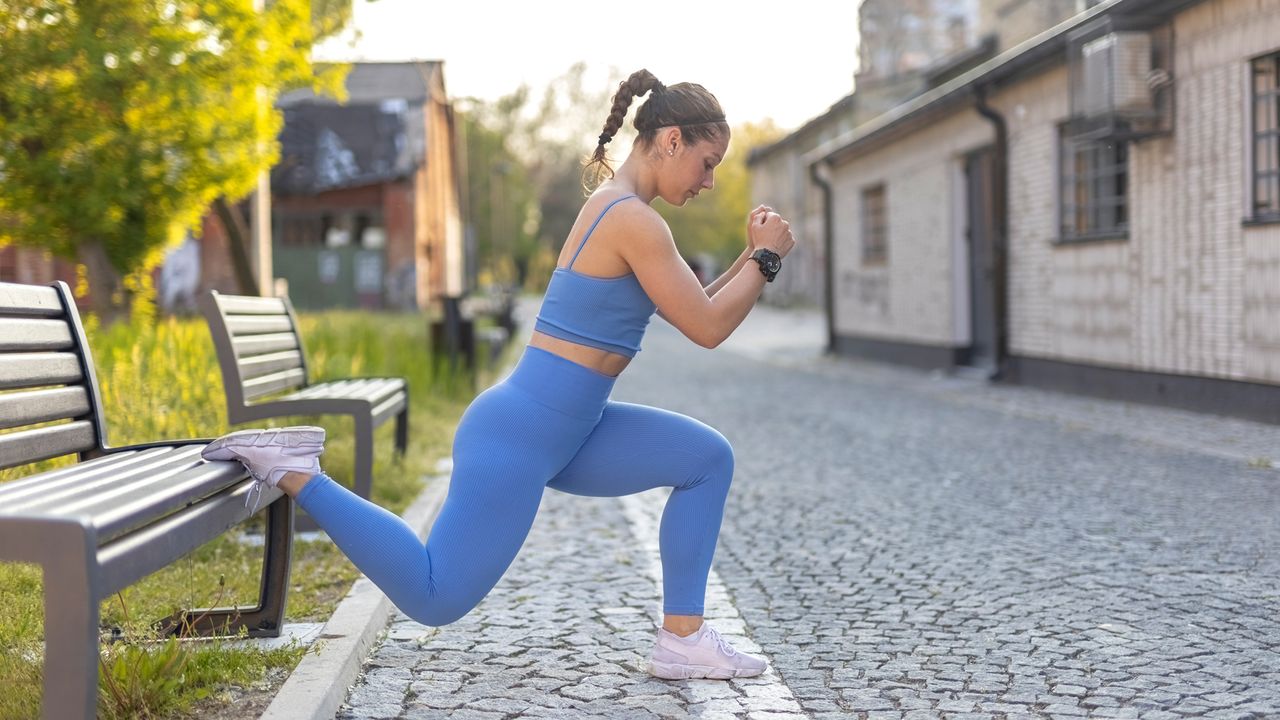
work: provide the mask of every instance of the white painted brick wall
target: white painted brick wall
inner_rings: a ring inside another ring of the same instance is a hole
[[[1067,117],[1066,71],[1064,66],[1014,85],[996,98],[1010,125],[1010,348],[1014,354],[1145,370],[1280,383],[1280,227],[1243,227],[1247,181],[1246,69],[1249,58],[1280,50],[1280,0],[1211,0],[1180,14],[1175,21],[1176,116],[1173,136],[1132,145],[1130,165],[1130,236],[1127,241],[1057,246],[1058,161],[1057,124]]]
[[[966,153],[994,142],[991,124],[969,109],[884,148],[835,167],[832,171],[834,211],[833,258],[836,278],[835,323],[838,334],[867,338],[954,347],[967,341],[955,320],[954,293],[957,272],[968,271],[955,265],[952,249],[959,228],[955,228],[956,168]],[[880,183],[886,186],[888,241],[888,259],[886,265],[864,267],[861,259],[862,237],[861,201],[863,189]]]

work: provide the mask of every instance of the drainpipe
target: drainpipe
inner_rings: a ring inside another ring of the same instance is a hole
[[[1008,256],[1008,129],[1005,117],[988,104],[987,87],[979,85],[976,90],[975,110],[993,125],[995,137],[993,180],[992,185],[993,222],[992,254],[996,325],[996,363],[989,380],[1000,380],[1008,375]]]
[[[809,165],[810,178],[820,188],[822,195],[823,240],[824,254],[824,277],[825,281],[824,300],[826,320],[827,340],[826,353],[835,354],[836,338],[834,316],[834,262],[833,251],[832,190],[830,181],[820,172],[820,168],[830,168],[825,160],[819,160]]]

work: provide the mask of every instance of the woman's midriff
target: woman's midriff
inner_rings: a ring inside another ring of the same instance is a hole
[[[552,353],[572,362],[583,366],[605,375],[616,377],[625,369],[631,360],[623,355],[557,338],[538,331],[533,331],[529,345]]]

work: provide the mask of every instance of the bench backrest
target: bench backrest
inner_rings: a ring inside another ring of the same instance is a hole
[[[210,328],[222,373],[229,409],[277,392],[307,386],[308,374],[301,338],[297,330],[296,317],[288,299],[230,295],[211,291],[199,301]]]
[[[0,432],[0,470],[73,453],[89,454],[107,445],[96,376],[80,319],[67,284],[60,282],[47,286],[0,283]]]

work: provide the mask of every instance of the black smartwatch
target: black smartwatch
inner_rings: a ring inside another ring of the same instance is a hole
[[[763,248],[759,248],[749,257],[758,263],[761,272],[765,277],[767,282],[772,282],[781,268],[781,259],[778,254],[770,250]]]

